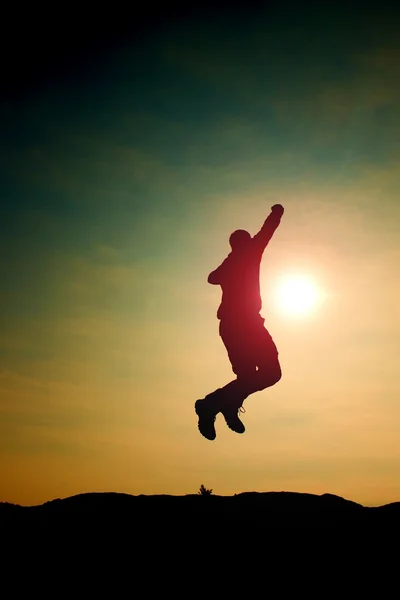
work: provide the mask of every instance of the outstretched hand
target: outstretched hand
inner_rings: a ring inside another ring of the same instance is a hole
[[[271,207],[271,211],[278,213],[283,216],[284,210],[283,206],[279,204],[276,204]]]

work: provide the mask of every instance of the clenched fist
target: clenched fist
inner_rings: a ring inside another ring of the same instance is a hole
[[[281,214],[279,215],[283,215],[284,211],[284,209],[282,205],[278,204],[274,205],[271,208],[272,211]]]

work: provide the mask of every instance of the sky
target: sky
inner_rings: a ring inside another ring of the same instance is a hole
[[[183,495],[197,492],[202,483],[220,496],[250,491],[286,491],[336,494],[371,507],[400,500],[400,383],[398,361],[400,350],[399,262],[400,258],[400,44],[397,33],[398,14],[377,3],[281,3],[270,2],[258,8],[171,9],[162,15],[150,10],[134,25],[117,13],[91,25],[74,16],[44,28],[44,16],[36,11],[24,26],[10,17],[1,93],[0,314],[0,501],[31,505],[86,492]],[[276,202],[285,206],[283,220],[264,254],[261,272],[262,314],[278,348],[283,375],[278,384],[245,400],[245,435],[233,434],[218,415],[213,443],[199,435],[193,402],[234,378],[215,318],[221,292],[206,279],[229,253],[229,234],[238,227],[256,234]],[[304,316],[285,315],[274,299],[278,280],[296,274],[308,276],[323,292],[324,302]]]

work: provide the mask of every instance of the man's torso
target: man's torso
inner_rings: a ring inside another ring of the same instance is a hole
[[[262,302],[260,292],[260,267],[262,255],[262,251],[253,243],[245,252],[231,252],[224,262],[224,268],[221,280],[222,296],[222,300],[217,313],[218,319],[228,319],[244,317],[258,314],[262,307]]]

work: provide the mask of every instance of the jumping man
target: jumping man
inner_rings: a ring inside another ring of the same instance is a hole
[[[219,321],[219,332],[228,354],[236,379],[195,402],[195,411],[198,417],[198,427],[201,434],[209,440],[216,439],[215,420],[218,413],[222,413],[229,428],[238,433],[244,433],[245,427],[239,417],[239,412],[244,412],[243,402],[249,395],[274,385],[280,380],[282,374],[278,358],[278,350],[270,334],[264,326],[264,320],[261,316],[262,302],[260,292],[260,266],[263,253],[280,223],[284,210],[281,205],[275,204],[260,230],[253,238],[247,231],[239,230],[233,232],[229,240],[232,251],[218,268],[209,275],[208,282],[213,285],[220,285],[222,290],[222,300],[217,313]]]

